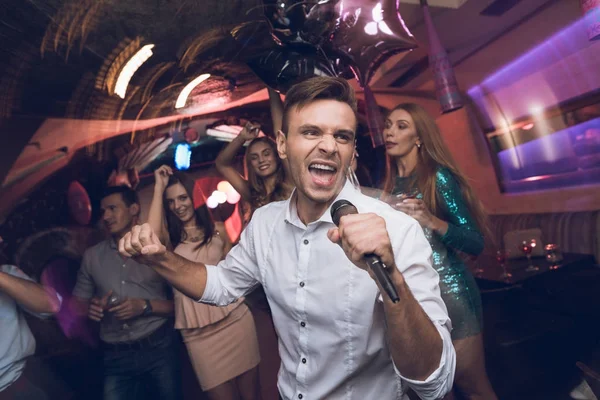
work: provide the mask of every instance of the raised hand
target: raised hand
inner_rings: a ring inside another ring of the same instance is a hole
[[[110,291],[100,298],[99,297],[95,297],[91,299],[88,307],[88,318],[97,322],[101,321],[104,315],[105,310],[108,302],[108,299],[113,292],[111,289]]]
[[[369,213],[357,214],[346,215],[340,218],[339,227],[328,230],[328,237],[331,241],[340,245],[349,259],[357,266],[362,269],[368,269],[364,258],[364,254],[374,254],[380,257],[381,261],[389,268],[395,266],[395,262],[390,240],[386,227],[385,220],[376,214]]]
[[[162,192],[166,187],[168,183],[170,176],[174,173],[171,167],[167,165],[162,165],[154,171],[155,183],[155,187]]]
[[[255,139],[258,135],[260,131],[260,124],[254,124],[251,122],[247,122],[242,130],[240,131],[239,136],[240,137],[247,141]]]

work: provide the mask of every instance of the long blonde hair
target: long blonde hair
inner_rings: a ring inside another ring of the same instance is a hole
[[[281,159],[279,156],[275,142],[271,139],[267,137],[260,137],[251,141],[246,150],[245,157],[245,171],[251,195],[250,208],[250,214],[257,208],[274,201],[284,200],[288,198],[291,191],[291,188],[287,181],[285,170]],[[272,192],[268,194],[263,178],[257,175],[251,164],[250,159],[248,155],[251,148],[255,143],[266,143],[270,148],[276,160],[275,185]]]
[[[396,106],[390,113],[399,110],[407,112],[412,118],[417,135],[422,143],[418,153],[418,160],[415,170],[413,183],[423,195],[423,200],[433,214],[439,218],[444,219],[444,214],[448,211],[440,207],[440,194],[437,190],[436,175],[439,168],[445,168],[450,171],[458,183],[462,196],[466,203],[468,209],[482,233],[488,233],[487,216],[481,203],[475,195],[465,176],[460,170],[443,140],[436,122],[420,105],[413,103],[403,103]],[[391,193],[394,188],[395,180],[399,173],[396,161],[390,156],[386,154],[386,175],[383,188],[386,193]]]

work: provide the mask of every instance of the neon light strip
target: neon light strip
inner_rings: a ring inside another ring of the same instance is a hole
[[[135,73],[153,54],[152,49],[154,46],[152,43],[141,48],[134,56],[129,59],[121,71],[115,85],[114,93],[123,99],[124,99],[130,81]]]

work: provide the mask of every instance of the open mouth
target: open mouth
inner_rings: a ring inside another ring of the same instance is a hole
[[[311,175],[313,179],[313,182],[320,186],[330,186],[334,182],[336,175],[337,171],[337,167],[333,165],[321,163],[311,163],[308,168]]]
[[[264,171],[269,169],[270,165],[268,164],[264,165],[258,167],[259,171]]]

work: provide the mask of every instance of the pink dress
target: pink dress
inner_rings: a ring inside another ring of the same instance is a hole
[[[180,330],[193,367],[203,390],[207,391],[240,375],[257,366],[260,361],[259,348],[254,320],[250,311],[242,299],[225,307],[219,307],[198,303],[174,289],[175,319],[175,328]],[[196,249],[198,243],[182,242],[175,248],[174,252],[190,260],[212,265],[216,265],[222,259],[224,242],[217,233],[208,244]]]

